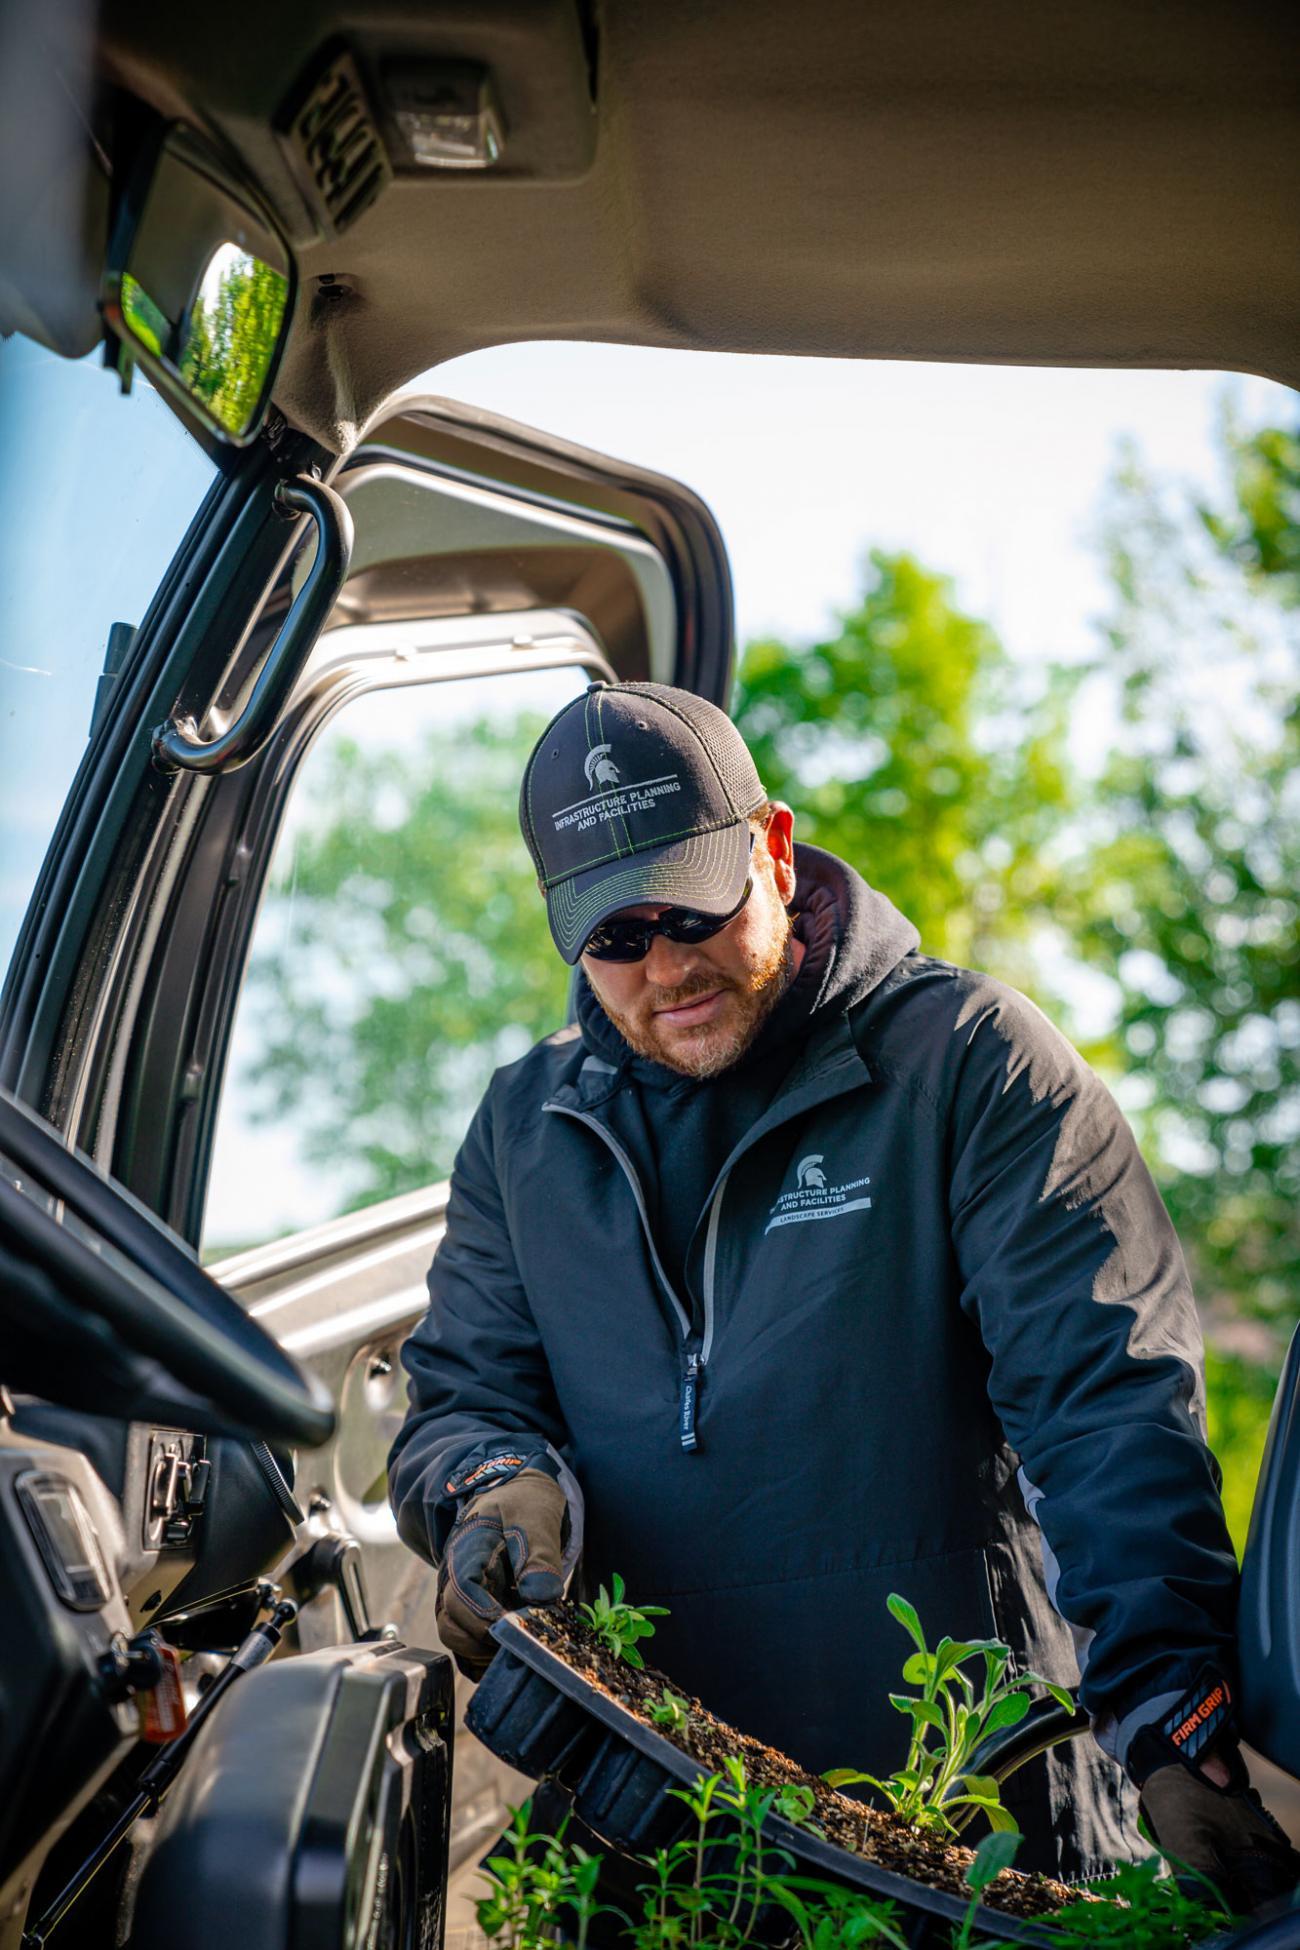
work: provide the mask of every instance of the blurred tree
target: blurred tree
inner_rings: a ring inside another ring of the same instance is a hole
[[[1190,505],[1146,478],[1131,455],[1118,476],[1106,535],[1115,598],[1100,668],[1118,697],[1112,749],[1076,826],[1055,909],[1077,953],[1114,978],[1118,1032],[1137,1091],[1133,1096],[1212,1324],[1249,1316],[1291,1324],[1300,1282],[1300,730],[1300,543],[1295,442],[1269,429],[1249,438],[1229,433],[1235,490],[1225,508]]]
[[[1048,846],[1070,809],[1065,737],[1073,674],[1035,675],[1012,665],[991,626],[956,607],[950,581],[907,554],[869,553],[863,596],[826,641],[795,648],[770,639],[749,644],[742,661],[732,710],[770,794],[791,803],[799,817],[798,835],[849,860],[916,922],[928,952],[990,970],[1031,990],[1039,985],[1029,948],[1049,894]]]
[[[1206,1344],[1205,1367],[1210,1445],[1223,1471],[1222,1495],[1228,1526],[1239,1557],[1245,1546],[1261,1456],[1277,1379],[1273,1364],[1228,1354],[1211,1340]]]
[[[1233,464],[1234,497],[1227,509],[1199,508],[1202,521],[1221,550],[1235,562],[1254,589],[1264,589],[1277,602],[1293,608],[1300,604],[1300,432],[1268,426],[1247,434],[1227,415],[1224,426],[1224,442]]]
[[[261,399],[284,314],[289,289],[285,276],[229,243],[216,251],[188,313],[186,338],[178,367],[190,391],[203,401],[219,421],[237,435],[246,431]]]
[[[1148,478],[1130,454],[1117,476],[1105,536],[1115,597],[1096,671],[1116,701],[1111,755],[1086,798],[1057,894],[1057,912],[1077,953],[1114,980],[1119,1067],[1127,1071],[1128,1097],[1181,1237],[1206,1321],[1210,1440],[1224,1470],[1225,1505],[1238,1549],[1244,1539],[1278,1365],[1300,1301],[1300,506],[1300,440],[1279,427],[1246,434],[1227,420],[1223,433],[1231,486],[1216,505],[1193,501]]]
[[[247,1080],[256,1117],[291,1120],[306,1161],[343,1168],[352,1185],[349,1209],[445,1178],[473,1110],[493,1071],[565,1021],[567,971],[555,952],[516,817],[520,771],[545,719],[493,717],[428,733],[414,748],[360,747],[348,737],[335,737],[303,779],[290,846],[280,850],[263,910],[247,988],[258,1055]]]

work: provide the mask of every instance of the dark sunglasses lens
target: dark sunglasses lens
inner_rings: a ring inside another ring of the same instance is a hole
[[[747,879],[740,899],[734,908],[721,916],[712,916],[684,908],[672,908],[662,915],[654,927],[675,942],[686,944],[698,942],[712,938],[735,920],[746,905],[752,891],[752,877]]]
[[[709,939],[725,927],[732,916],[711,916],[687,909],[673,909],[661,917],[656,928],[671,940],[680,944],[689,944]]]
[[[721,916],[706,915],[686,908],[669,908],[655,921],[612,918],[595,929],[584,944],[582,953],[594,959],[610,962],[636,962],[647,956],[654,935],[660,934],[679,944],[687,945],[711,939],[739,915],[751,896],[753,880],[748,878],[740,900],[731,911]]]
[[[631,920],[610,920],[594,930],[584,946],[583,953],[595,959],[612,962],[633,962],[643,959],[650,948],[651,928],[646,922]]]

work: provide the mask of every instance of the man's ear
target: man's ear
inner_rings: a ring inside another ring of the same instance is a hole
[[[796,875],[793,857],[793,834],[795,814],[785,802],[772,801],[765,829],[756,844],[765,847],[771,859],[774,884],[783,904],[788,905],[794,895],[796,884]]]

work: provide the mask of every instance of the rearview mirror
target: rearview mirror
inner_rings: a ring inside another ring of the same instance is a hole
[[[102,300],[105,322],[120,340],[130,364],[138,364],[182,414],[222,442],[242,447],[255,437],[262,423],[291,316],[296,279],[293,253],[253,194],[234,181],[193,133],[177,125],[167,131],[153,157],[127,192],[110,247]]]

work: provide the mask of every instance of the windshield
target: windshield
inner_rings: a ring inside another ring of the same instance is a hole
[[[141,377],[128,397],[95,355],[73,363],[16,335],[0,344],[0,719],[4,761],[0,769],[0,973],[6,970],[47,849],[91,730],[112,624],[138,626],[215,473],[214,465]]]

